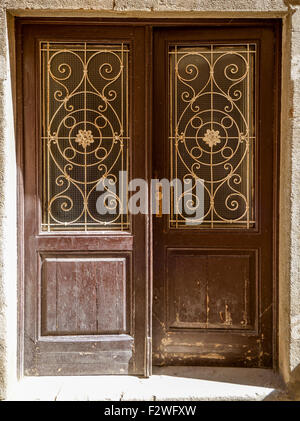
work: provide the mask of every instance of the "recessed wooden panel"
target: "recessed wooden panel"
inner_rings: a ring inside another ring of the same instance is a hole
[[[125,333],[127,329],[126,324],[126,258],[78,257],[45,257],[42,263],[41,284],[41,335],[86,335],[116,333]]]
[[[252,252],[233,251],[229,252],[203,250],[169,252],[168,257],[168,328],[209,329],[253,329],[255,313],[255,302],[253,293],[255,289],[255,260]]]

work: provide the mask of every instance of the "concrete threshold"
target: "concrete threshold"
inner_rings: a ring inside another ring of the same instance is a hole
[[[122,400],[127,401],[133,400],[148,401],[174,401],[178,400],[195,401],[250,401],[273,400],[291,400],[285,393],[278,377],[272,370],[262,369],[187,367],[170,367],[160,368],[156,367],[152,376],[146,379],[130,376],[70,376],[40,377],[25,377],[19,381],[8,396],[8,400],[39,401],[118,401]]]

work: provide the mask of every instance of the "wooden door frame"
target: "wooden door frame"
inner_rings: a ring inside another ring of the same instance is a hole
[[[273,367],[278,371],[278,258],[279,246],[278,241],[279,223],[279,182],[280,132],[281,64],[281,44],[282,18],[259,18],[255,19],[243,18],[226,19],[196,18],[124,18],[117,17],[97,18],[15,17],[16,34],[16,139],[17,187],[17,208],[18,262],[17,266],[18,280],[18,378],[23,377],[24,350],[23,346],[24,330],[24,225],[24,187],[23,183],[24,161],[23,103],[22,62],[22,26],[31,24],[38,25],[50,24],[57,25],[88,25],[142,26],[146,28],[145,48],[147,52],[145,66],[150,69],[145,74],[146,99],[145,116],[146,125],[145,136],[145,157],[147,181],[151,180],[152,170],[152,82],[153,27],[195,27],[200,28],[209,27],[254,26],[261,25],[273,27],[276,35],[276,64],[276,85],[274,89],[274,97],[276,105],[274,112],[274,138],[275,143],[273,161],[273,174],[274,186],[273,203],[274,207],[273,230],[273,271],[274,275],[273,284],[274,309],[273,346]],[[152,219],[150,214],[145,218],[146,230],[146,239],[145,244],[146,254],[145,269],[146,277],[145,281],[147,306],[145,319],[148,334],[145,338],[144,351],[144,359],[150,361],[149,368],[144,374],[147,378],[151,373],[151,361],[152,349],[151,345],[152,315],[151,307],[152,303],[153,267]]]

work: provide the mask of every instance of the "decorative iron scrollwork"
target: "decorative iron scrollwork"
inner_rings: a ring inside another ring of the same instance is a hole
[[[41,58],[41,89],[42,105],[41,109],[42,133],[43,211],[42,229],[47,231],[64,230],[77,230],[81,231],[114,229],[121,230],[129,230],[129,219],[127,209],[127,192],[121,191],[126,182],[122,184],[118,177],[120,171],[128,171],[129,125],[128,60],[129,50],[126,44],[108,45],[82,42],[78,43],[58,43],[42,42],[40,46]],[[102,181],[105,185],[107,214],[98,214],[96,203],[99,195],[98,188]]]
[[[189,193],[193,196],[197,182],[201,184],[204,190],[204,209],[202,219],[193,223],[193,228],[249,228],[255,225],[254,203],[255,131],[255,62],[256,48],[255,44],[237,45],[212,45],[184,46],[170,46],[169,51],[170,79],[169,87],[170,103],[170,141],[171,179],[193,180]],[[170,227],[177,228],[189,227],[189,217],[176,204],[183,198],[174,191],[175,200],[170,218]],[[193,197],[193,205],[197,207],[197,198]]]

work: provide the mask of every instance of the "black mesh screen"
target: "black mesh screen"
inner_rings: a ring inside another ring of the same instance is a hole
[[[201,219],[193,221],[193,226],[216,228],[229,227],[253,227],[255,222],[253,193],[254,189],[254,152],[255,144],[254,121],[254,94],[255,57],[256,49],[254,44],[245,45],[212,45],[191,47],[187,46],[172,46],[169,51],[170,75],[170,106],[171,178],[183,180],[188,178],[192,179],[192,192],[194,193],[197,182],[204,186],[203,199],[203,211]],[[192,220],[181,203],[182,212],[171,215],[170,227],[186,227]],[[193,203],[195,207],[197,202],[195,197]]]
[[[124,190],[127,179],[120,180],[120,172],[128,171],[129,130],[128,125],[129,108],[128,99],[128,46],[124,44],[112,45],[100,45],[91,43],[65,44],[42,42],[41,47],[42,134],[43,178],[43,230],[99,230],[108,229],[129,230],[129,221],[127,210],[127,196]],[[99,198],[104,192],[105,196],[100,205]]]

